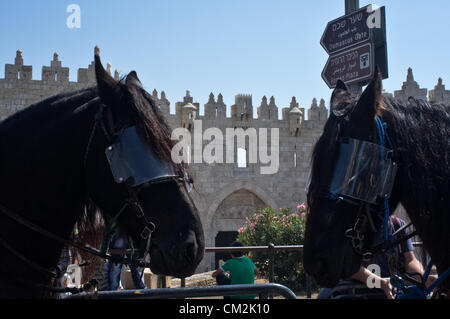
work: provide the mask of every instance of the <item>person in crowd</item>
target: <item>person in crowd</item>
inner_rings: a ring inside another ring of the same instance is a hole
[[[104,291],[111,291],[118,290],[120,286],[120,279],[122,268],[122,264],[117,263],[107,260],[104,265],[102,270],[104,278],[99,290]],[[119,226],[116,226],[113,233],[109,243],[109,250],[124,250],[130,248],[130,245],[127,237],[120,228]],[[147,288],[143,281],[143,269],[139,269],[138,267],[130,266],[131,275],[136,289],[147,289]]]
[[[317,298],[320,299],[329,299],[333,293],[335,288],[340,286],[347,285],[353,281],[355,283],[362,283],[367,285],[370,281],[373,284],[378,283],[379,289],[382,290],[386,298],[390,299],[394,299],[393,290],[390,280],[391,275],[387,253],[380,253],[374,257],[371,261],[361,265],[358,271],[346,280],[340,281],[338,285],[334,288],[326,288],[322,289]],[[414,248],[411,239],[407,239],[394,248],[397,250],[395,254],[399,257],[396,263],[397,271],[409,273],[414,277],[420,281],[424,273],[424,269],[421,263],[416,257],[414,253]],[[391,235],[407,223],[393,214],[389,219],[388,230]],[[384,241],[384,234],[383,229],[380,229],[373,242],[373,246],[376,246]],[[369,265],[377,265],[380,270],[379,274],[374,273],[368,269]],[[425,284],[427,288],[437,278],[434,276],[429,276]],[[408,232],[405,228],[396,236],[407,236]]]
[[[254,284],[255,276],[259,274],[259,271],[252,261],[247,257],[244,256],[242,251],[234,251],[229,254],[231,258],[226,261],[223,265],[213,272],[212,277],[215,278],[218,285],[225,285],[248,284]],[[253,299],[256,295],[241,295],[239,296],[231,296],[231,299]],[[236,241],[231,244],[231,247],[243,247],[242,243]]]

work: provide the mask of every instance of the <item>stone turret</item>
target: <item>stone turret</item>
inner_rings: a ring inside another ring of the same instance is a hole
[[[242,121],[246,120],[247,121],[253,119],[253,114],[252,95],[250,94],[239,94],[235,96],[235,104],[231,106],[231,117],[234,119]]]
[[[275,98],[272,96],[271,96],[269,104],[269,119],[272,120],[278,119],[278,108],[275,103]]]
[[[296,98],[294,97],[293,96],[290,105],[290,107],[283,110],[284,114],[284,117],[288,119],[289,123],[289,130],[292,136],[299,136],[301,127],[304,120],[304,110],[303,108],[299,108],[299,103],[297,103]]]
[[[427,98],[427,88],[421,89],[419,85],[414,79],[412,68],[408,68],[408,70],[406,82],[403,82],[402,89],[394,92],[394,96],[398,99],[404,101],[402,102],[407,102],[410,96],[411,97],[412,97],[424,100],[428,99]]]
[[[192,103],[188,103],[183,106],[182,107],[182,127],[192,131],[194,126],[194,120],[196,119],[197,115],[197,109]]]
[[[209,96],[209,100],[208,101],[204,106],[204,115],[206,119],[212,119],[216,118],[216,103],[215,98],[213,93],[211,92]]]
[[[445,85],[443,85],[443,81],[441,77],[440,79],[439,77],[437,85],[435,86],[433,90],[430,90],[429,95],[429,101],[433,103],[442,103],[448,105],[450,105],[450,90],[445,90]]]
[[[270,118],[269,111],[269,107],[267,101],[267,97],[265,96],[263,96],[260,106],[257,109],[258,120],[259,119],[268,119]]]
[[[300,131],[303,119],[303,112],[297,107],[295,107],[289,111],[289,128],[291,135],[295,136],[299,136],[300,135]]]
[[[179,123],[184,127],[189,127],[193,124],[193,120],[197,117],[200,107],[200,103],[194,103],[191,95],[189,90],[186,90],[186,94],[183,99],[183,102],[176,102],[175,107],[175,111],[178,118]]]
[[[226,117],[226,105],[223,100],[223,97],[221,93],[220,92],[217,99],[216,108],[216,115],[217,119],[225,119]]]

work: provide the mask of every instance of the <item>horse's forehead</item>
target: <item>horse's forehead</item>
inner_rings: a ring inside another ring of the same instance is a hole
[[[340,118],[344,116],[349,116],[353,110],[355,105],[356,104],[346,101],[341,101],[339,102],[335,102],[335,103],[331,105],[331,110],[334,116]]]

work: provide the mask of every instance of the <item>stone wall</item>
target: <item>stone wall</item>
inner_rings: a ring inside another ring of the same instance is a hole
[[[260,208],[270,206],[276,209],[283,207],[295,207],[306,199],[306,190],[310,169],[310,160],[313,146],[320,135],[328,115],[328,110],[323,99],[319,103],[315,98],[306,111],[293,96],[290,105],[282,108],[282,118],[278,119],[278,107],[274,98],[263,97],[254,118],[253,96],[246,94],[235,95],[235,104],[230,107],[231,118],[226,117],[227,106],[224,104],[222,95],[218,93],[217,100],[212,92],[208,101],[204,106],[204,115],[199,114],[200,105],[188,91],[182,101],[175,103],[175,114],[170,113],[170,104],[163,90],[159,96],[155,89],[152,95],[173,129],[183,127],[192,132],[201,120],[202,133],[209,128],[218,128],[224,135],[227,128],[253,128],[257,130],[279,128],[279,170],[274,174],[262,175],[260,169],[268,164],[250,163],[238,168],[237,161],[232,164],[222,164],[190,163],[196,191],[191,192],[200,213],[204,229],[207,246],[214,246],[215,238],[220,231],[235,231],[242,226],[246,218]],[[25,66],[20,49],[16,54],[15,63],[5,65],[5,78],[0,80],[0,117],[4,118],[33,103],[57,93],[76,90],[95,84],[94,66],[92,62],[86,69],[79,69],[77,82],[69,82],[69,69],[63,66],[56,52],[49,66],[42,67],[42,80],[32,80],[32,66]],[[414,80],[411,68],[401,90],[394,93],[396,98],[405,99],[411,96],[427,99],[427,89],[421,89]],[[429,96],[431,101],[450,103],[450,94],[440,80]],[[207,254],[199,267],[198,272],[208,271],[214,267],[214,254]],[[111,74],[111,67],[108,63],[107,70]],[[210,142],[202,140],[203,146]],[[245,144],[246,152],[250,145]],[[116,70],[115,79],[119,78]]]

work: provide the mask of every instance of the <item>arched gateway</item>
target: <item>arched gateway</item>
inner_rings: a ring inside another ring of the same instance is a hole
[[[207,213],[206,220],[207,228],[210,232],[205,236],[209,239],[206,246],[228,246],[234,241],[237,235],[237,230],[245,224],[245,219],[255,213],[258,209],[262,209],[269,206],[275,208],[278,206],[274,198],[264,189],[250,182],[236,182],[229,185],[220,191],[216,198],[210,206]],[[217,267],[218,260],[227,256],[227,254],[216,253],[205,257],[213,268]]]

